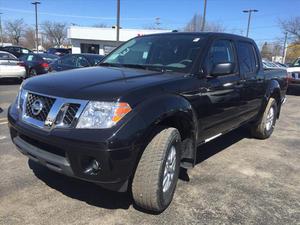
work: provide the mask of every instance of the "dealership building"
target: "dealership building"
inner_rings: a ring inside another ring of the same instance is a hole
[[[118,45],[116,41],[116,28],[106,28],[86,27],[72,26],[68,28],[68,37],[71,42],[72,48],[72,53],[93,53],[102,55],[106,55]],[[120,44],[134,37],[139,36],[150,34],[159,33],[171,32],[171,30],[162,30],[132,29],[120,29]]]

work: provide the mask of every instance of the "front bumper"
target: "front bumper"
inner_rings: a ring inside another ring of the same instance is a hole
[[[39,163],[56,172],[84,180],[96,183],[101,186],[108,189],[118,191],[126,191],[129,178],[133,174],[139,151],[139,147],[134,145],[125,146],[123,145],[117,146],[113,140],[113,148],[110,144],[109,138],[112,134],[107,131],[102,132],[93,130],[61,129],[54,129],[50,132],[31,126],[21,121],[9,110],[8,118],[11,137],[13,142],[17,147],[19,151],[35,162]],[[100,167],[99,171],[91,173],[87,173],[87,168],[94,159],[99,163]]]

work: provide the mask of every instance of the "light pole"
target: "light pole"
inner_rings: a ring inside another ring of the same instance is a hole
[[[39,53],[38,46],[38,20],[37,9],[37,5],[42,3],[38,2],[40,1],[36,1],[31,3],[31,4],[35,5],[35,17],[36,27],[35,31],[36,35],[35,34],[36,38],[36,44],[35,42],[36,46],[36,50],[38,54]]]
[[[283,52],[282,63],[284,64],[286,59],[287,47],[287,40],[288,34],[289,33],[285,32],[285,36],[284,45]]]
[[[258,12],[258,10],[254,9],[250,9],[248,10],[243,10],[244,13],[248,13],[249,17],[248,15],[248,23],[246,37],[248,37],[249,33],[250,26],[251,20],[252,11],[253,12]]]
[[[203,15],[201,29],[202,33],[203,32],[205,28],[206,16],[206,10],[207,4],[207,0],[204,0],[204,4]]]
[[[1,15],[4,13],[0,13],[0,29],[1,41],[1,45],[3,48],[3,37],[2,24],[2,20]]]
[[[116,37],[117,45],[119,45],[120,33],[120,0],[117,0],[117,18],[116,33]]]

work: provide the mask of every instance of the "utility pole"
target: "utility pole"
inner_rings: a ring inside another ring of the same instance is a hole
[[[206,16],[207,1],[208,0],[204,0],[204,4],[203,15],[201,29],[202,33],[203,32],[205,28]]]
[[[248,10],[243,10],[244,13],[248,13],[249,17],[248,15],[248,23],[246,37],[250,36],[249,35],[249,31],[250,27],[251,19],[252,12],[258,12],[258,10],[254,9],[250,9]]]
[[[288,34],[289,33],[285,32],[285,38],[284,43],[283,54],[282,63],[284,64],[286,59],[287,45],[287,40]]]
[[[37,5],[42,3],[38,2],[40,1],[36,1],[31,3],[31,4],[35,5],[35,20],[36,24],[35,33],[36,33],[35,35],[36,41],[35,46],[36,44],[36,49],[37,53],[39,53],[38,46],[39,46],[38,41],[38,20],[37,9]]]
[[[117,0],[117,18],[116,33],[116,37],[117,45],[119,45],[120,33],[120,0]]]
[[[0,13],[0,29],[1,41],[1,45],[3,48],[3,35],[2,24],[2,20],[1,15],[4,13]]]

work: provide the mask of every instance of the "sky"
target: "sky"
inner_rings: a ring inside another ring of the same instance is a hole
[[[283,34],[278,25],[278,21],[293,18],[291,17],[300,16],[300,0],[207,0],[207,20],[212,22],[219,23],[223,26],[228,33],[246,34],[248,15],[242,11],[246,9],[256,9],[260,11],[253,14],[251,22],[249,37],[253,38],[260,46],[264,41],[271,42],[283,39]],[[154,26],[155,18],[160,17],[161,28],[172,29],[179,29],[185,26],[194,14],[198,13],[202,14],[203,8],[204,0],[121,0],[121,27],[126,28],[142,28]],[[40,0],[41,2],[38,9],[40,22],[47,20],[61,22],[83,26],[91,26],[97,24],[105,24],[111,26],[116,23],[116,0]],[[30,25],[35,25],[35,20],[34,7],[29,0],[0,0],[0,11],[2,13],[2,21],[23,18],[26,23]]]

